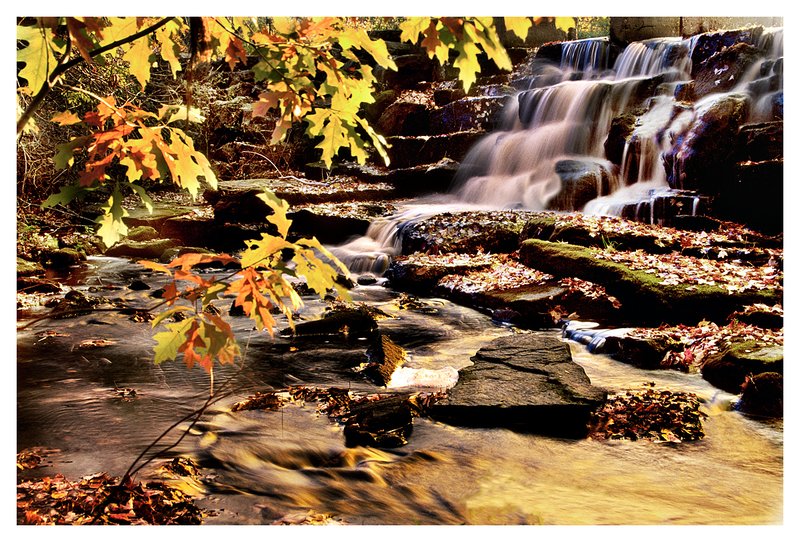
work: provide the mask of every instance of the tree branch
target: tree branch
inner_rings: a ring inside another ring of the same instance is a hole
[[[54,88],[62,74],[72,67],[86,60],[81,56],[76,57],[71,60],[64,62],[69,56],[69,49],[48,78],[46,82],[36,95],[20,117],[17,123],[17,137],[19,137],[27,123],[41,104],[44,99]],[[89,57],[93,58],[104,53],[148,35],[176,18],[174,17],[167,17],[154,24],[124,38],[118,40],[89,52]],[[70,44],[71,40],[67,42]]]

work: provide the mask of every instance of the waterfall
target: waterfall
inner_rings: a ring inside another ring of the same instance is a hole
[[[688,132],[707,104],[723,94],[715,93],[693,103],[680,99],[692,77],[692,55],[700,40],[697,35],[686,39],[669,37],[633,42],[616,55],[608,39],[588,39],[562,43],[560,62],[555,63],[537,58],[530,67],[529,87],[508,100],[499,128],[483,137],[463,158],[449,195],[434,205],[411,205],[394,216],[375,222],[366,237],[336,249],[337,255],[356,270],[382,272],[392,256],[401,250],[397,236],[404,224],[433,213],[471,208],[489,209],[520,208],[535,210],[580,210],[588,214],[613,215],[660,224],[659,211],[671,205],[693,214],[704,211],[704,201],[694,193],[669,189],[663,156]],[[741,76],[730,93],[746,94],[750,106],[750,123],[773,119],[776,106],[782,108],[782,76],[783,28],[766,28],[752,42],[766,57]],[[612,126],[619,132],[612,142]]]

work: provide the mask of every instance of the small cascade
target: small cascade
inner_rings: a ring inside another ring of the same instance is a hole
[[[606,70],[611,67],[611,53],[609,40],[606,38],[592,38],[565,42],[562,47],[562,56],[560,65],[560,69],[564,72],[585,72],[590,74]]]
[[[615,78],[620,79],[642,76],[652,76],[673,71],[681,78],[688,78],[691,70],[691,62],[689,54],[690,46],[688,42],[680,38],[657,38],[629,44],[617,59],[614,66]]]

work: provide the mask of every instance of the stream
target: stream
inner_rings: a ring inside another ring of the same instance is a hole
[[[352,359],[363,356],[364,345],[332,342],[294,347],[289,339],[255,332],[246,317],[231,317],[245,357],[243,369],[216,366],[216,386],[230,378],[236,393],[214,405],[170,454],[192,456],[202,465],[205,483],[198,490],[198,505],[212,512],[206,524],[268,524],[288,514],[327,513],[347,524],[540,524],[573,525],[626,524],[774,524],[783,522],[783,424],[749,418],[730,408],[735,397],[711,386],[697,374],[642,370],[589,352],[579,343],[570,343],[574,360],[582,366],[594,385],[613,390],[637,389],[652,381],[657,388],[696,393],[703,401],[705,439],[677,444],[636,441],[567,440],[498,429],[460,428],[416,417],[408,446],[391,450],[345,446],[341,428],[315,411],[315,404],[290,404],[278,411],[231,412],[229,406],[255,392],[295,385],[340,387],[367,393],[381,390],[350,369]],[[36,478],[61,472],[71,480],[99,471],[121,476],[133,459],[161,432],[204,402],[208,392],[208,375],[198,367],[187,369],[182,362],[152,363],[152,327],[114,312],[97,312],[87,316],[39,322],[17,333],[17,451],[34,446],[60,450],[49,457],[51,463],[32,472]],[[433,391],[452,385],[452,372],[470,364],[469,357],[490,340],[519,331],[492,321],[488,316],[440,299],[421,299],[424,310],[400,309],[397,293],[380,284],[353,288],[352,300],[376,306],[392,317],[378,322],[382,332],[408,351],[409,358],[390,386]],[[86,267],[62,279],[78,290],[126,284],[140,276],[154,289],[163,279],[123,259],[93,256]],[[121,289],[90,294],[123,298],[136,307],[154,304],[148,293]],[[306,298],[300,319],[313,319],[326,307],[322,301]],[[82,349],[82,340],[105,339],[113,345]],[[123,397],[114,388],[134,388],[135,397]],[[230,300],[223,300],[218,307],[226,311]]]

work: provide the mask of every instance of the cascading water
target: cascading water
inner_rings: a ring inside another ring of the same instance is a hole
[[[463,159],[450,194],[438,200],[436,206],[409,206],[394,216],[382,219],[372,226],[366,237],[334,250],[356,272],[383,272],[390,258],[400,250],[396,235],[403,224],[439,212],[476,208],[487,209],[521,208],[535,210],[580,210],[589,214],[622,216],[652,223],[661,222],[656,211],[669,198],[682,200],[681,207],[694,214],[703,208],[700,199],[693,193],[670,190],[663,156],[678,138],[687,133],[707,103],[720,96],[717,92],[693,105],[680,99],[681,87],[692,79],[692,56],[699,39],[657,38],[629,44],[613,61],[612,47],[607,39],[579,40],[562,44],[559,65],[537,59],[531,66],[530,87],[508,100],[501,127],[478,142]],[[730,92],[746,94],[750,104],[750,123],[770,118],[777,98],[782,106],[782,68],[783,28],[769,28],[758,34],[755,45],[767,60],[755,63]],[[618,160],[609,160],[609,134],[616,119],[629,114],[632,126]]]

